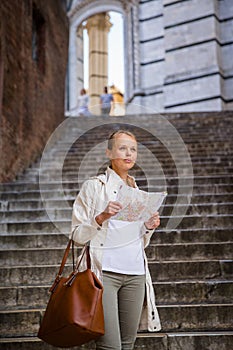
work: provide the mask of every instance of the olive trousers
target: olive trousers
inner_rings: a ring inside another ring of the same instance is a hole
[[[105,350],[109,349],[114,350],[132,350],[136,339],[145,293],[145,275],[128,275],[110,272],[103,272],[103,285],[104,289],[103,296],[103,303],[105,322],[105,335],[100,338],[96,342],[96,350]]]

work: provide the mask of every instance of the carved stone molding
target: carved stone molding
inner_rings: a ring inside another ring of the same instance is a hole
[[[75,17],[75,16],[80,10],[93,4],[94,3],[98,3],[99,5],[99,1],[93,0],[75,0],[72,5],[71,9],[68,13],[68,17],[71,18]],[[127,12],[129,11],[131,6],[134,5],[138,5],[138,0],[116,0],[112,2],[113,3],[119,3],[126,13]],[[111,7],[111,1],[102,1],[102,4],[104,5],[108,4],[110,8]]]

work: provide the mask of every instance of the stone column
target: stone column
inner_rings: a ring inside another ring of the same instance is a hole
[[[89,37],[89,88],[88,92],[90,97],[90,105],[91,109],[94,114],[100,114],[99,97],[103,90],[104,86],[107,86],[108,82],[108,33],[112,25],[110,22],[110,16],[106,13],[100,13],[91,17],[87,20],[86,27]]]
[[[79,96],[79,94],[81,89],[84,88],[84,76],[83,57],[83,28],[81,24],[77,29],[76,34],[76,42],[77,60],[76,64],[77,70],[76,72],[77,76],[77,90]]]

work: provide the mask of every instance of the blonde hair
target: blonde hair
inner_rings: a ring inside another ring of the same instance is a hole
[[[114,140],[118,135],[123,134],[127,135],[135,139],[136,143],[137,141],[136,137],[132,132],[125,130],[122,129],[115,131],[109,135],[107,147],[109,150],[112,150]]]

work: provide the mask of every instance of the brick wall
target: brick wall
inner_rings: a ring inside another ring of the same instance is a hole
[[[0,106],[1,148],[0,182],[5,182],[13,179],[36,159],[43,149],[51,133],[64,118],[64,97],[68,44],[68,22],[60,1],[56,0],[30,0],[14,1],[1,0],[0,26],[0,45],[1,53],[0,66],[1,70],[0,87]]]

